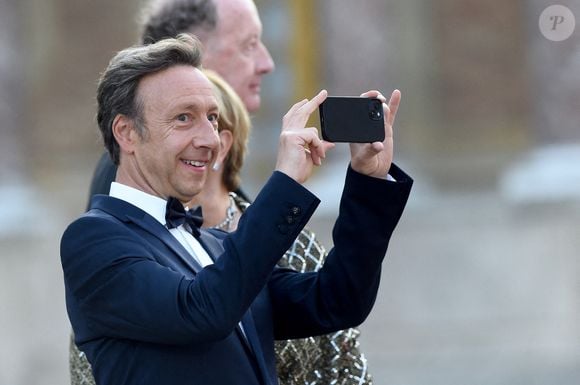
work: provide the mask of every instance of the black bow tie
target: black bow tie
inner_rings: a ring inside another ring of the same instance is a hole
[[[200,206],[193,210],[186,210],[181,202],[177,199],[173,197],[170,197],[167,202],[165,219],[169,229],[175,228],[186,223],[188,224],[194,237],[198,238],[201,234],[199,229],[203,223],[202,210]]]

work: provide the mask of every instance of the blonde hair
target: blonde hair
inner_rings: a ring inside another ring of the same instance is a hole
[[[249,114],[240,98],[230,85],[215,72],[210,70],[204,69],[204,73],[212,83],[216,92],[219,110],[218,131],[227,130],[231,132],[233,138],[232,145],[224,161],[223,168],[222,181],[229,191],[236,191],[239,187],[241,182],[240,173],[245,158],[251,125]]]

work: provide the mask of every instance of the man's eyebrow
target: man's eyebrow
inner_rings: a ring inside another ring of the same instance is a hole
[[[199,104],[186,103],[182,104],[176,104],[172,110],[176,112],[188,110],[187,111],[199,112],[203,110],[204,110]],[[216,103],[212,102],[207,104],[207,110],[210,111],[218,111],[220,106]]]
[[[187,103],[178,103],[174,105],[171,110],[176,112],[186,110],[190,110],[195,111],[197,112],[200,108],[197,104]]]
[[[245,42],[246,41],[253,40],[260,40],[260,35],[256,33],[252,33],[244,37]]]

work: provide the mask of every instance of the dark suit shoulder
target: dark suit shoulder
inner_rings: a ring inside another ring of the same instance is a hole
[[[130,217],[143,217],[147,215],[144,211],[122,200],[104,195],[96,195],[92,200],[88,211],[71,223],[64,232],[61,241],[61,258],[65,259],[70,256],[78,259],[78,251],[83,250],[83,255],[98,254],[111,248],[116,248],[108,255],[122,254],[121,250],[125,247],[144,251],[145,256],[149,254],[146,240],[130,225]]]

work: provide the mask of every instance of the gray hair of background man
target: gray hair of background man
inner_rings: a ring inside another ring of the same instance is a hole
[[[152,3],[144,15],[141,39],[144,44],[150,44],[163,39],[176,36],[181,33],[193,32],[203,40],[203,36],[204,32],[211,32],[217,26],[217,9],[214,0],[159,0]]]
[[[120,114],[124,115],[133,120],[139,136],[143,139],[148,135],[144,120],[142,103],[137,97],[137,91],[140,80],[146,76],[177,65],[187,65],[197,68],[201,68],[201,60],[202,46],[198,39],[188,34],[180,34],[176,38],[163,40],[151,45],[137,46],[120,51],[111,61],[99,81],[97,96],[98,107],[97,120],[105,146],[109,153],[114,164],[118,166],[120,159],[120,148],[113,135],[112,128],[115,117]]]

